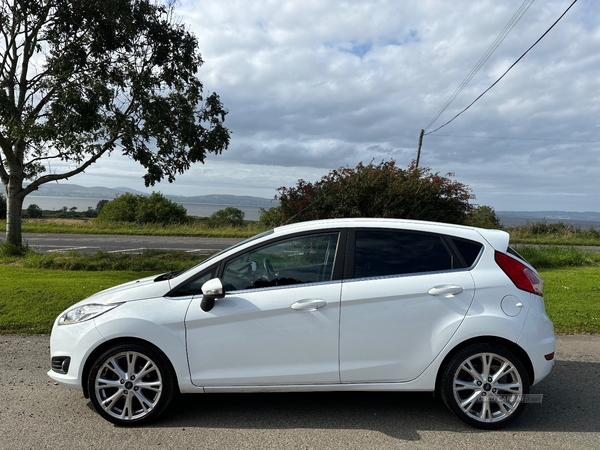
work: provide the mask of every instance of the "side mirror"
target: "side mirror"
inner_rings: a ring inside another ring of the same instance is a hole
[[[203,311],[208,312],[214,307],[215,301],[217,299],[225,297],[225,289],[223,286],[222,281],[218,278],[214,278],[204,283],[201,288],[203,295],[200,306]]]

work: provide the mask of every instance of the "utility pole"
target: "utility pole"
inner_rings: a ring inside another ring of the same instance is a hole
[[[416,166],[418,169],[420,159],[422,143],[424,134],[424,129],[421,129],[418,146],[418,149],[416,161]]]

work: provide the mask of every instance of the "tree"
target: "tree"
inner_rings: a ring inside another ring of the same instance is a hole
[[[274,228],[279,226],[283,224],[283,218],[280,206],[276,206],[268,209],[263,208],[259,208],[259,225],[264,228]]]
[[[143,197],[141,195],[137,195],[126,192],[105,204],[101,210],[97,218],[99,221],[114,222],[136,222],[136,212],[139,200]]]
[[[236,227],[242,227],[244,224],[244,219],[245,213],[241,210],[237,208],[233,207],[227,207],[227,208],[217,211],[210,216],[207,221],[207,225],[212,228],[229,226]]]
[[[467,224],[482,228],[497,229],[501,229],[502,227],[500,221],[492,207],[486,205],[482,205],[475,208],[470,215]]]
[[[188,222],[187,211],[183,206],[172,201],[166,198],[159,192],[154,192],[148,197],[141,196],[137,205],[135,218],[137,223],[182,224]]]
[[[6,228],[7,242],[22,246],[21,211],[24,198],[44,183],[69,178],[84,171],[100,158],[117,150],[145,167],[144,181],[148,187],[166,178],[170,183],[194,163],[203,161],[208,153],[219,154],[228,147],[230,136],[223,124],[227,112],[216,93],[204,96],[202,83],[195,74],[203,63],[195,36],[175,19],[173,1],[165,5],[149,0],[0,0],[0,179],[5,187],[8,213]],[[69,167],[62,173],[55,171],[58,166]]]
[[[103,199],[98,202],[95,209],[96,214],[99,214],[102,210],[104,206],[108,203],[109,203],[109,200]]]
[[[31,218],[38,218],[42,217],[43,213],[43,211],[41,207],[40,207],[36,204],[31,204],[27,207],[26,212],[28,217]]]
[[[98,215],[97,220],[101,221],[124,222],[129,222],[142,224],[153,223],[166,225],[176,223],[184,223],[188,221],[187,216],[187,210],[182,206],[164,197],[161,193],[153,192],[150,196],[138,195],[128,193],[118,196],[113,200],[105,204]]]
[[[6,201],[5,197],[1,194],[0,195],[0,220],[2,220],[6,219],[6,215],[7,209]]]
[[[474,197],[469,188],[463,184],[449,179],[454,174],[448,174],[444,177],[431,172],[429,168],[416,167],[414,163],[406,170],[398,168],[393,160],[375,165],[371,163],[367,165],[359,164],[355,169],[344,167],[334,170],[315,183],[299,180],[296,186],[290,188],[280,187],[275,198],[279,200],[283,221],[293,222],[320,219],[348,217],[373,217],[414,219],[445,222],[461,224],[466,222],[473,207],[468,202]]]

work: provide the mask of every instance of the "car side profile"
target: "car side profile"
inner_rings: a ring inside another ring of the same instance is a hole
[[[51,332],[51,369],[47,374],[59,383],[82,390],[100,416],[118,425],[142,425],[160,416],[177,393],[352,391],[434,391],[457,417],[476,428],[500,428],[517,418],[523,412],[531,386],[545,378],[554,366],[555,330],[544,310],[543,281],[533,267],[509,247],[509,235],[503,231],[421,221],[390,219],[334,219],[286,225],[256,236],[223,251],[185,271],[146,278],[108,289],[81,301],[58,316]]]

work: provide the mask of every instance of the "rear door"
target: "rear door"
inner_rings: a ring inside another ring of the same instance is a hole
[[[455,333],[465,316],[474,297],[474,282],[452,243],[442,235],[399,230],[365,229],[349,233],[349,255],[342,289],[340,331],[340,375],[342,383],[379,382],[411,381],[424,371]]]

